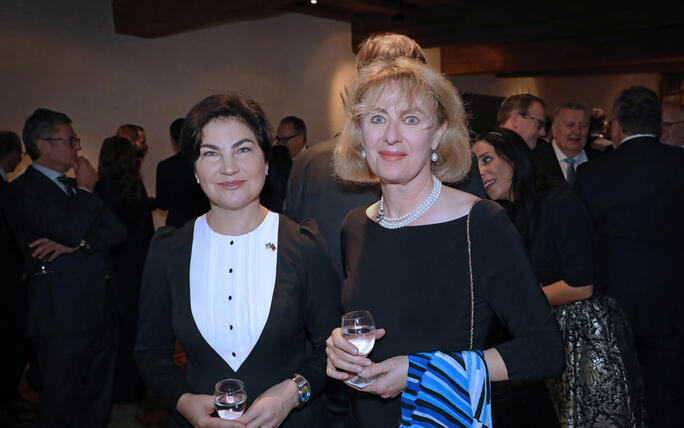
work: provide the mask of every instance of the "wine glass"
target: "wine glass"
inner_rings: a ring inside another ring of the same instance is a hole
[[[38,272],[33,273],[33,276],[39,276],[51,274],[55,273],[53,271],[48,269],[47,266],[50,263],[44,260],[40,260],[40,268]]]
[[[240,417],[243,413],[246,407],[247,401],[247,395],[242,381],[235,379],[226,379],[218,382],[215,387],[214,399],[214,403],[218,416],[222,419],[232,420]]]
[[[360,356],[366,356],[370,353],[374,346],[375,340],[375,331],[376,329],[374,321],[369,311],[363,310],[348,312],[342,316],[342,321],[341,326],[343,337],[353,344],[357,349]],[[377,376],[366,378],[357,375],[346,382],[358,387],[364,387],[374,382]]]

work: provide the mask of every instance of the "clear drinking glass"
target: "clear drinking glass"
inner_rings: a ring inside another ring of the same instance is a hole
[[[48,269],[48,266],[49,262],[42,260],[40,262],[40,269],[39,271],[34,273],[33,276],[40,276],[44,275],[53,274],[54,272]]]
[[[218,382],[215,387],[214,399],[214,403],[218,416],[222,419],[232,420],[240,417],[243,413],[246,407],[247,401],[247,394],[242,381],[235,379],[226,379]]]
[[[352,343],[357,349],[360,355],[365,357],[370,353],[374,346],[375,340],[375,331],[376,329],[374,321],[369,311],[363,310],[348,312],[342,316],[341,326],[343,337]],[[377,376],[366,378],[357,375],[346,382],[358,387],[364,387],[374,382]]]

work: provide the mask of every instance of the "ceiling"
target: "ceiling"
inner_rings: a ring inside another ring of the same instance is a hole
[[[353,49],[369,35],[380,32],[396,32],[413,37],[422,47],[441,47],[442,71],[448,74],[495,73],[502,75],[575,74],[629,72],[684,73],[684,2],[663,1],[635,2],[607,0],[548,1],[436,0],[318,0],[315,5],[308,0],[144,0],[112,0],[116,33],[155,38],[235,22],[271,17],[286,13],[298,13],[351,23]]]

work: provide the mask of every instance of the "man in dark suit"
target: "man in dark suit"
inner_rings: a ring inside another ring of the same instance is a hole
[[[574,183],[577,169],[580,165],[593,158],[593,154],[585,150],[588,138],[590,117],[590,113],[588,108],[584,103],[567,102],[556,108],[553,116],[552,129],[553,139],[550,143],[540,142],[532,152],[533,161],[539,170],[547,176]]]
[[[35,348],[43,378],[39,404],[39,427],[103,427],[106,423],[110,407],[116,345],[117,293],[108,279],[109,248],[125,239],[126,228],[92,191],[98,175],[87,159],[78,156],[80,142],[71,125],[71,121],[65,114],[45,109],[38,109],[27,119],[22,133],[26,150],[34,162],[24,173],[9,185],[6,209],[7,218],[22,251],[27,275],[27,333]],[[75,180],[64,175],[73,167]]]
[[[583,165],[578,171],[576,187],[589,210],[598,234],[601,263],[597,263],[597,283],[621,305],[634,332],[640,361],[646,382],[649,426],[660,427],[681,426],[681,410],[684,406],[684,312],[680,307],[684,298],[684,223],[680,220],[684,209],[684,150],[658,143],[657,137],[661,124],[661,107],[656,93],[640,85],[621,91],[613,105],[612,141],[617,150]]]
[[[26,300],[25,285],[22,279],[23,273],[22,257],[17,243],[9,227],[3,211],[0,210],[0,292],[3,296],[0,300],[0,331],[5,351],[0,353],[0,426],[7,422],[10,426],[20,425],[33,417],[30,406],[20,398],[18,391],[19,382],[27,362],[27,346],[24,329],[25,323]],[[21,142],[19,135],[11,131],[0,131],[0,205],[6,206],[7,174],[13,172],[22,159]]]
[[[158,163],[156,174],[156,207],[168,211],[166,219],[166,225],[180,227],[190,220],[202,215],[209,210],[209,201],[196,180],[194,173],[194,168],[191,161],[182,155],[179,151],[178,141],[184,120],[182,117],[172,121],[170,128],[170,136],[172,145],[176,154]]]

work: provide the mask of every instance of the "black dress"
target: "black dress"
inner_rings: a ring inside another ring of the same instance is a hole
[[[145,393],[145,386],[139,374],[133,355],[138,319],[138,305],[143,267],[151,239],[154,233],[154,227],[147,196],[141,180],[138,184],[141,188],[144,196],[139,203],[132,203],[123,199],[119,185],[112,177],[102,176],[95,186],[95,191],[105,203],[126,226],[127,236],[125,241],[111,248],[114,269],[113,276],[117,287],[121,310],[119,328],[119,340],[112,399],[114,403],[131,403],[140,401]]]
[[[621,309],[614,299],[604,294],[595,285],[593,295],[590,299],[578,301],[554,307],[552,311],[561,328],[565,344],[566,356],[566,369],[561,377],[547,381],[553,404],[562,427],[618,426],[623,427],[643,426],[644,422],[641,381],[631,330]],[[530,231],[527,244],[533,268],[542,287],[563,279],[570,286],[577,287],[595,284],[594,279],[591,224],[587,211],[579,197],[569,189],[558,188],[549,192],[540,203],[538,211]]]
[[[435,351],[453,352],[468,349],[470,337],[470,289],[466,217],[438,224],[407,227],[394,230],[385,229],[367,217],[363,207],[350,212],[343,225],[341,239],[345,277],[342,301],[344,311],[360,309],[371,310],[377,326],[387,329],[387,335],[377,342],[369,357],[376,363],[398,355]],[[474,349],[482,349],[493,317],[500,317],[514,338],[496,347],[507,367],[509,378],[513,380],[533,380],[556,376],[563,370],[563,354],[561,338],[547,301],[536,281],[520,241],[504,211],[492,201],[480,201],[471,210],[471,242],[475,300],[474,319]],[[386,400],[370,394],[354,391],[351,402],[350,423],[352,427],[397,427],[400,419],[400,397]]]

